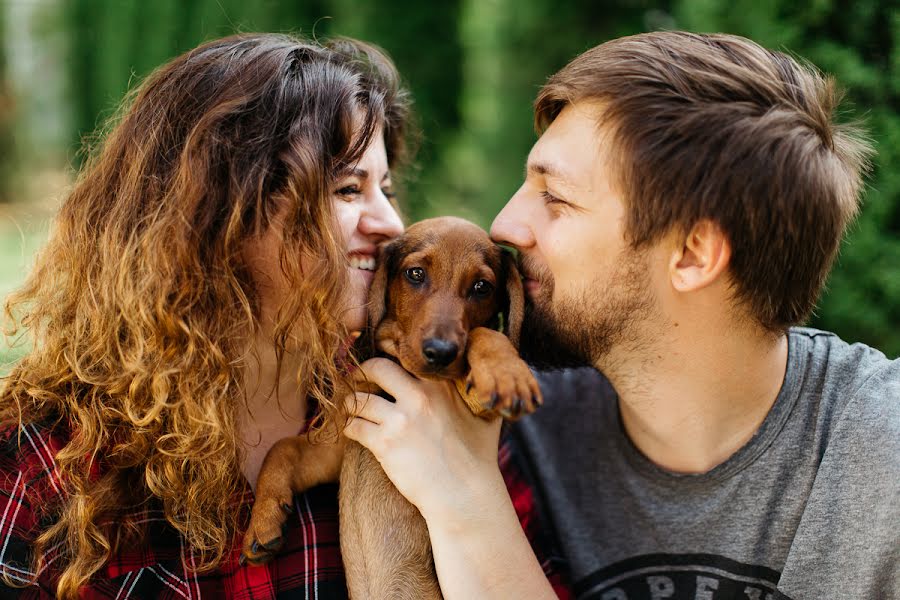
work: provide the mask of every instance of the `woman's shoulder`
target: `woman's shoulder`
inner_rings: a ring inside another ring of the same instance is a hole
[[[225,597],[268,597],[267,592],[257,596],[263,589],[283,593],[304,593],[308,596],[344,598],[346,594],[338,534],[337,485],[330,484],[313,489],[295,498],[295,509],[289,517],[284,547],[269,570],[240,564],[240,545],[239,541],[218,567],[203,573],[191,572],[198,554],[169,523],[160,504],[152,501],[141,507],[139,515],[130,515],[135,522],[147,526],[145,543],[131,545],[116,552],[84,588],[86,597],[99,598],[127,597],[132,598]],[[33,580],[32,549],[36,538],[53,521],[53,511],[66,497],[54,456],[68,443],[71,436],[65,427],[34,424],[19,426],[0,426],[0,575],[20,584]],[[60,573],[52,547],[43,557],[46,565],[33,585],[20,589],[23,597],[52,596]],[[235,510],[247,512],[253,495],[245,493],[236,499]],[[13,593],[0,577],[0,598]]]
[[[63,495],[59,472],[55,459],[56,454],[69,442],[69,431],[58,424],[53,425],[36,423],[23,424],[13,423],[0,425],[0,490],[8,501],[21,499],[25,496],[34,497],[36,491],[39,498],[47,496],[59,498]]]
[[[23,584],[33,579],[31,560],[32,556],[31,547],[39,532],[45,528],[49,507],[56,505],[63,496],[63,489],[54,456],[67,443],[68,433],[59,427],[36,423],[26,424],[13,423],[0,425],[0,548],[0,575],[9,580]]]

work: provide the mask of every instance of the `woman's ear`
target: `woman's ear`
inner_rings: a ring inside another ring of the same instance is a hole
[[[523,287],[515,256],[509,250],[503,249],[503,268],[506,278],[506,291],[508,299],[508,309],[506,317],[507,327],[506,333],[514,347],[518,348],[524,313],[524,294]]]
[[[386,314],[387,304],[388,280],[389,268],[398,247],[397,239],[380,244],[377,260],[377,267],[374,278],[369,291],[368,316],[369,326],[374,328],[383,320]]]

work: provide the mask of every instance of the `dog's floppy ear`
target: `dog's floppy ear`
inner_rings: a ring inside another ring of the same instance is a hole
[[[386,315],[389,272],[399,245],[397,239],[380,244],[376,272],[369,291],[368,315],[369,325],[374,328],[383,320]]]
[[[521,276],[517,267],[515,256],[507,249],[502,250],[503,270],[506,277],[506,291],[509,304],[507,316],[507,335],[514,347],[518,348],[524,313],[524,294]]]

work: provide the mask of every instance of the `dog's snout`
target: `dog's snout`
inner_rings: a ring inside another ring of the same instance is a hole
[[[427,362],[432,365],[440,367],[445,367],[454,361],[458,354],[459,350],[458,345],[454,342],[439,338],[429,338],[424,341],[422,345],[422,352]]]

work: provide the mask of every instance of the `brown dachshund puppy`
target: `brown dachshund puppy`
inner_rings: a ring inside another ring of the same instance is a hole
[[[447,217],[421,221],[382,248],[370,294],[369,321],[373,328],[369,335],[377,350],[397,360],[407,371],[421,378],[452,380],[473,413],[492,419],[499,413],[511,419],[533,410],[542,402],[539,387],[516,349],[522,318],[524,297],[520,277],[513,257],[491,242],[487,234],[474,224],[458,218]],[[276,443],[267,455],[260,472],[250,526],[244,539],[244,558],[253,564],[264,562],[281,546],[281,531],[295,493],[329,481],[340,480],[340,528],[341,550],[352,599],[440,598],[427,529],[420,513],[397,492],[370,451],[342,436],[337,444],[313,444],[305,437],[287,438]]]

